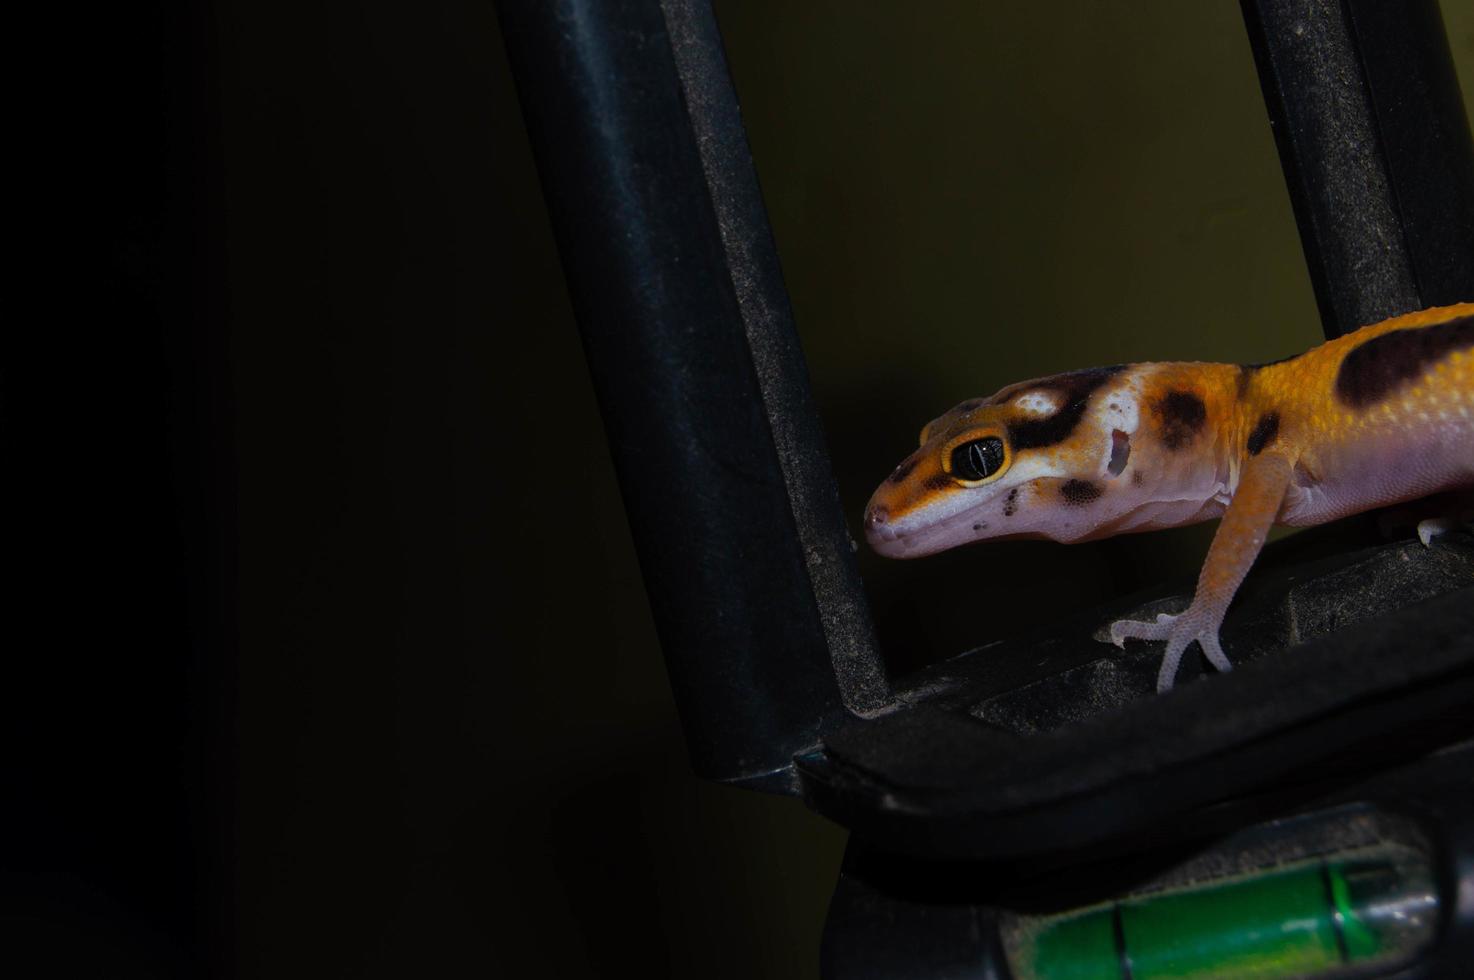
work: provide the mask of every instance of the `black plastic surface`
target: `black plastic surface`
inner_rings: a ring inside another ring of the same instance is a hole
[[[810,391],[805,363],[716,23],[709,3],[704,0],[661,0],[690,118],[704,167],[767,416],[787,488],[794,520],[845,706],[862,715],[883,708],[891,699],[886,677],[824,441],[822,429]]]
[[[1474,152],[1436,0],[1387,3],[1382,0],[1240,0],[1325,331],[1330,338],[1399,313],[1474,299]]]
[[[870,626],[783,290],[709,4],[642,0],[500,0],[499,12],[540,174],[694,767],[704,777],[788,789],[792,755],[815,744],[822,726],[850,706],[873,709],[885,693]]]
[[[1382,154],[1390,179],[1405,247],[1421,306],[1438,306],[1474,300],[1474,143],[1436,0],[1388,3],[1383,0],[1345,0],[1365,76]]]
[[[1182,685],[1164,697],[1150,694],[1161,643],[1069,667],[1070,650],[1054,650],[1063,670],[1029,687],[969,702],[970,685],[958,683],[952,694],[871,722],[855,722],[826,738],[826,754],[801,760],[805,789],[816,808],[886,847],[931,856],[1000,857],[1095,846],[1112,837],[1166,833],[1194,811],[1242,798],[1374,770],[1474,732],[1474,541],[1465,536],[1427,550],[1417,543],[1390,545],[1315,576],[1286,570],[1277,600],[1229,617],[1225,647],[1242,664],[1232,673]],[[1079,622],[1078,648],[1112,649],[1090,638],[1088,624]],[[1403,606],[1399,600],[1415,592],[1435,595]],[[1365,596],[1345,588],[1347,578],[1360,579]]]

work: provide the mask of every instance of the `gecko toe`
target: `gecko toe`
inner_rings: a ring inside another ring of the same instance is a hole
[[[1191,619],[1186,619],[1173,630],[1163,657],[1157,683],[1157,693],[1164,693],[1172,689],[1183,654],[1196,641],[1211,665],[1220,672],[1230,672],[1234,667],[1224,652],[1219,638],[1217,625],[1203,626]]]
[[[1433,518],[1420,521],[1416,529],[1418,538],[1425,547],[1431,547],[1432,539],[1453,530],[1457,525],[1456,521],[1446,518]]]
[[[1180,664],[1181,659],[1188,645],[1192,642],[1192,638],[1177,634],[1169,639],[1159,670],[1156,686],[1157,694],[1165,693],[1171,690],[1175,682],[1175,676]]]
[[[1159,614],[1154,622],[1123,620],[1112,623],[1109,628],[1110,642],[1123,649],[1127,640],[1166,641],[1167,645],[1163,655],[1157,681],[1157,691],[1162,694],[1174,686],[1176,674],[1185,653],[1195,642],[1200,645],[1206,658],[1215,669],[1221,672],[1232,671],[1232,664],[1222,649],[1218,634],[1217,623],[1205,624],[1202,616]]]
[[[1230,672],[1234,667],[1223,651],[1217,629],[1203,631],[1198,634],[1197,638],[1206,657],[1215,669],[1221,672]]]
[[[1168,614],[1159,614],[1155,622],[1120,620],[1112,623],[1109,629],[1110,642],[1116,646],[1124,649],[1126,640],[1159,641],[1168,639],[1171,634],[1172,624],[1178,617]]]

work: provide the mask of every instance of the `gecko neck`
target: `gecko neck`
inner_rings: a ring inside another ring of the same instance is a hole
[[[1235,450],[1243,442],[1234,434],[1246,424],[1238,393],[1240,369],[1237,365],[1188,362],[1164,362],[1132,366],[1126,384],[1138,403],[1139,424],[1131,436],[1131,461],[1121,477],[1130,481],[1130,492],[1122,496],[1137,498],[1134,505],[1090,534],[1092,538],[1180,526],[1221,517],[1239,480],[1243,455]]]

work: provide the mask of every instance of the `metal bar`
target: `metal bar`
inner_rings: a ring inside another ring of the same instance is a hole
[[[1474,297],[1474,154],[1435,0],[1390,4],[1364,0],[1240,0],[1326,335],[1333,337],[1400,312]]]
[[[791,759],[844,710],[844,694],[831,660],[825,607],[842,608],[850,634],[861,638],[845,656],[874,659],[867,611],[853,571],[824,582],[814,565],[851,562],[838,514],[814,514],[834,506],[832,478],[811,408],[782,289],[751,171],[709,11],[684,8],[682,61],[705,106],[703,123],[717,145],[699,148],[665,14],[658,0],[502,0],[498,10],[506,43],[694,768],[700,776],[791,790]],[[725,177],[720,188],[709,177],[715,169]]]

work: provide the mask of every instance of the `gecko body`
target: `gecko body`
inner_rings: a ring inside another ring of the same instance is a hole
[[[1071,372],[1008,386],[992,396],[964,402],[922,428],[919,448],[900,464],[874,494],[863,517],[867,540],[880,555],[909,559],[979,540],[1029,537],[1075,542],[1223,518],[1204,563],[1192,604],[1184,613],[1150,622],[1117,621],[1109,633],[1118,646],[1130,638],[1168,641],[1157,689],[1170,689],[1182,654],[1196,640],[1217,669],[1229,669],[1217,636],[1230,602],[1275,523],[1301,527],[1445,491],[1474,488],[1474,302],[1395,316],[1274,364],[1143,363]]]

